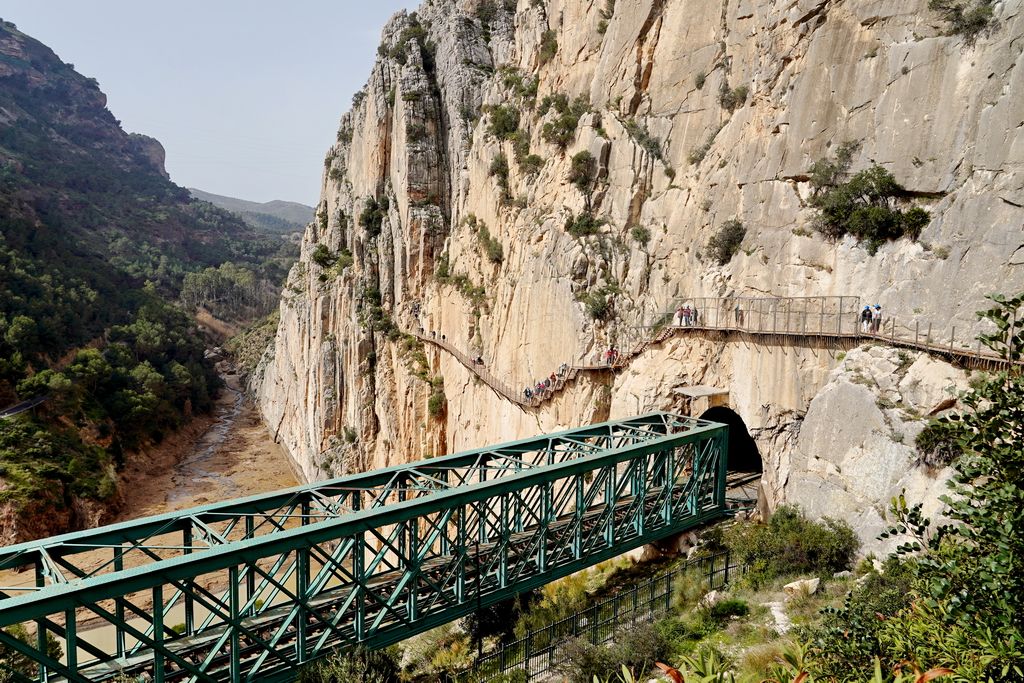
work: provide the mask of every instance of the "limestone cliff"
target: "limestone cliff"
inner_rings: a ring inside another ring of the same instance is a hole
[[[971,45],[951,35],[923,0],[731,0],[698,4],[675,0],[600,2],[573,0],[428,0],[416,14],[397,14],[387,25],[370,79],[345,116],[325,161],[321,202],[285,291],[277,337],[255,380],[266,420],[309,478],[421,457],[600,418],[674,405],[677,387],[701,381],[723,385],[762,448],[772,500],[790,497],[818,448],[801,431],[834,383],[835,354],[813,349],[767,349],[678,340],[642,357],[607,385],[584,380],[539,410],[524,410],[500,398],[452,358],[399,335],[419,326],[484,359],[491,372],[517,387],[547,375],[561,362],[588,359],[612,342],[622,344],[636,325],[651,324],[681,296],[781,295],[786,296],[854,295],[878,302],[905,327],[920,321],[965,336],[985,293],[1024,289],[1024,68],[1024,18],[1019,1],[997,3],[993,30]],[[811,228],[809,168],[846,140],[861,143],[852,170],[880,163],[906,188],[899,201],[924,206],[932,216],[919,241],[891,241],[872,254],[852,240],[828,243]],[[736,217],[748,228],[741,249],[725,267],[707,257],[705,245],[718,226]],[[572,174],[573,158],[584,150],[593,154],[594,174]],[[574,221],[589,210],[596,221]]]

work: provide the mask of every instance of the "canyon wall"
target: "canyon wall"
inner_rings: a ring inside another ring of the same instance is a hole
[[[957,327],[958,337],[971,338],[985,293],[1024,290],[1024,80],[1021,2],[997,2],[992,30],[970,45],[952,35],[925,0],[729,0],[697,4],[676,0],[636,0],[629,2],[428,0],[416,14],[399,13],[385,26],[377,62],[326,156],[321,201],[285,290],[277,336],[253,380],[265,419],[309,479],[405,461],[596,420],[678,405],[677,388],[697,382],[723,387],[761,447],[772,502],[805,498],[821,482],[813,512],[836,511],[827,498],[872,482],[879,487],[845,498],[865,537],[878,525],[869,512],[907,480],[835,475],[838,462],[877,456],[888,468],[913,467],[911,431],[896,442],[895,416],[868,411],[882,392],[878,384],[856,385],[857,395],[842,397],[857,355],[844,359],[822,349],[772,348],[680,338],[649,351],[613,379],[583,378],[541,409],[522,409],[495,394],[454,358],[403,334],[422,328],[483,359],[488,369],[511,386],[526,386],[564,362],[590,361],[601,349],[630,340],[687,296],[856,296],[878,304],[904,328],[930,324],[938,337]],[[860,143],[850,171],[880,163],[905,187],[897,201],[926,208],[932,218],[918,240],[890,240],[873,253],[849,237],[830,243],[812,228],[810,167],[846,142]],[[731,218],[747,228],[740,249],[724,267],[708,256],[707,240]],[[861,408],[861,428],[829,433],[829,411],[854,404]],[[585,150],[594,156],[593,176],[572,175],[573,158]],[[891,409],[918,423],[922,406],[901,396]],[[927,473],[910,488],[929,495],[942,473]]]

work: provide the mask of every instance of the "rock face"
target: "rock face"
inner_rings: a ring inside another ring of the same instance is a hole
[[[940,508],[938,497],[943,494],[950,471],[919,466],[914,440],[925,424],[920,418],[967,388],[968,376],[928,357],[875,346],[854,351],[830,374],[828,382],[811,402],[795,446],[779,468],[789,474],[782,486],[790,500],[797,501],[813,516],[841,514],[873,549],[884,551],[895,549],[898,538],[884,543],[874,540],[888,525],[884,519],[890,499],[904,492],[908,501],[921,501],[926,515],[933,516]]]
[[[532,383],[566,361],[590,360],[610,343],[624,344],[637,325],[651,324],[683,296],[779,295],[790,296],[853,295],[878,303],[904,327],[932,325],[936,338],[955,327],[968,340],[984,293],[1024,289],[1024,108],[1020,3],[997,3],[994,30],[971,47],[949,35],[924,0],[781,1],[759,0],[705,4],[668,0],[626,2],[431,0],[416,15],[399,13],[387,25],[370,79],[344,118],[325,162],[322,198],[285,291],[276,341],[255,379],[264,416],[308,478],[394,463],[640,410],[678,406],[677,387],[700,382],[723,386],[762,449],[772,501],[809,497],[813,482],[834,477],[823,461],[841,457],[888,463],[864,476],[889,491],[907,475],[913,434],[901,425],[903,444],[894,440],[893,417],[874,406],[882,388],[851,383],[829,351],[677,340],[650,352],[608,383],[584,380],[538,411],[523,411],[498,397],[455,360],[400,335],[421,326],[474,355],[482,355],[489,370],[515,387]],[[933,218],[918,241],[887,242],[873,255],[850,239],[830,244],[811,230],[808,168],[845,140],[861,142],[852,170],[878,162],[907,189],[901,202],[925,206]],[[915,362],[892,388],[909,405],[930,410],[943,369],[918,367]],[[702,254],[713,231],[734,217],[748,228],[740,251],[723,267]],[[861,411],[856,433],[826,431],[828,406],[853,401]],[[587,150],[593,157],[593,177],[571,176],[572,158]],[[868,512],[882,489],[863,489],[861,529],[877,526]],[[590,209],[599,224],[566,223]],[[829,484],[838,492],[855,488],[852,479]]]

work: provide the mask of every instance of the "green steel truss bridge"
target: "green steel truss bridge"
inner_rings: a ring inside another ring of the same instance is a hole
[[[0,550],[0,648],[10,681],[100,681],[140,677],[157,681],[290,681],[302,665],[340,647],[388,645],[650,542],[726,516],[727,426],[666,413],[653,413],[284,490],[12,546]]]

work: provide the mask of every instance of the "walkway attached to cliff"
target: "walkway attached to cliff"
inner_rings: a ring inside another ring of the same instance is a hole
[[[0,419],[7,419],[28,411],[40,405],[49,399],[48,394],[24,401],[4,409],[0,410]]]
[[[20,655],[0,659],[3,680],[85,683],[142,678],[157,682],[294,682],[303,666],[337,650],[361,645],[374,649],[405,639],[634,549],[729,517],[726,426],[669,413],[656,412],[297,487],[0,548],[0,570],[25,569],[35,585],[0,586],[0,646]]]
[[[912,324],[903,324],[895,317],[884,317],[875,325],[863,325],[860,318],[864,305],[859,297],[697,297],[678,299],[675,305],[663,315],[659,324],[635,329],[635,339],[625,344],[627,350],[619,352],[612,363],[602,362],[604,356],[600,351],[591,365],[571,365],[562,375],[555,371],[556,381],[541,394],[527,399],[523,390],[506,384],[446,340],[420,333],[413,333],[420,340],[445,350],[504,399],[524,407],[537,407],[553,398],[584,373],[605,373],[623,368],[648,349],[676,336],[697,335],[719,342],[735,339],[751,343],[774,346],[817,345],[844,351],[868,342],[882,343],[897,348],[924,352],[969,369],[993,371],[1007,368],[1012,363],[984,347],[966,331],[941,331],[917,317]],[[696,312],[696,316],[687,318],[679,313],[688,307]]]

